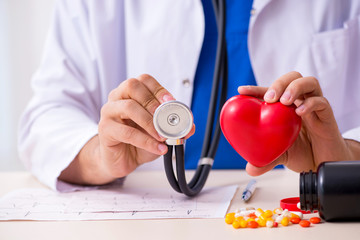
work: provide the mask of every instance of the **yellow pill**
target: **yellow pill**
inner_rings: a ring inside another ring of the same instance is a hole
[[[269,217],[266,217],[264,213],[260,215],[259,218],[260,219],[265,220]]]
[[[291,213],[291,218],[299,218],[301,217],[296,214],[292,213]]]
[[[265,227],[266,225],[266,220],[260,219],[258,219],[257,222],[258,223],[260,227]]]
[[[284,226],[288,226],[289,224],[289,218],[287,217],[283,217],[282,221],[281,219],[281,224]]]
[[[252,218],[249,218],[246,220],[247,222],[254,221],[256,220]]]
[[[271,210],[267,210],[263,213],[266,218],[268,218],[272,216],[273,214]]]
[[[273,210],[273,213],[276,214],[280,214],[284,211],[283,210],[282,208],[277,208]]]
[[[263,209],[259,208],[256,210],[259,211],[261,214],[264,213]]]
[[[234,221],[232,224],[232,226],[236,229],[240,228],[241,226],[239,221]]]
[[[242,228],[246,228],[247,226],[247,221],[243,220],[240,220],[240,227]]]
[[[235,217],[235,212],[230,213],[226,214],[226,217]]]
[[[235,220],[236,221],[244,220],[244,217],[240,216],[238,217],[236,217]]]
[[[233,220],[235,219],[231,218],[226,217],[225,220],[225,221],[227,224],[231,224],[235,221]]]

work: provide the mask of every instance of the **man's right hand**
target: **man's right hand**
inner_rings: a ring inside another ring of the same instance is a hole
[[[76,158],[61,174],[59,179],[70,182],[80,184],[104,184],[125,176],[132,172],[140,165],[154,160],[167,152],[167,147],[164,143],[165,139],[159,136],[153,125],[153,115],[157,107],[162,103],[170,100],[174,100],[173,96],[151,76],[145,74],[135,78],[131,78],[123,82],[115,89],[111,91],[108,97],[108,102],[101,108],[101,116],[99,124],[99,134],[93,138],[85,145]],[[192,130],[187,137],[191,136],[195,130],[194,125]]]

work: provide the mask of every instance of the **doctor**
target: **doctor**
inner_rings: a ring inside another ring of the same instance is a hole
[[[19,148],[20,156],[26,165],[39,179],[52,188],[60,190],[64,182],[78,184],[106,184],[129,174],[141,165],[148,168],[159,168],[163,164],[157,158],[167,152],[163,140],[156,132],[152,123],[152,116],[157,106],[162,102],[174,99],[184,102],[193,109],[197,130],[190,133],[187,148],[188,168],[194,167],[197,160],[196,148],[200,148],[204,122],[203,111],[207,106],[214,57],[215,21],[209,0],[185,0],[167,1],[125,0],[81,1],[59,0],[57,6],[45,48],[43,60],[32,81],[34,96],[24,113],[20,125]],[[282,156],[270,165],[260,168],[247,164],[246,169],[250,175],[263,174],[281,163],[295,171],[314,169],[322,161],[359,160],[360,156],[360,47],[360,1],[327,0],[290,2],[285,0],[241,1],[227,0],[227,33],[229,68],[229,96],[239,93],[263,98],[268,102],[279,101],[286,105],[296,103],[296,111],[303,121],[302,131],[293,146]],[[219,147],[222,156],[217,156],[214,167],[225,168],[240,167],[243,163],[223,141]],[[229,157],[223,157],[229,148]]]

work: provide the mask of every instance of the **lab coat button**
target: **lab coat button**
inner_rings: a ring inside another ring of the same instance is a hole
[[[251,15],[255,15],[256,13],[256,9],[254,8],[252,8],[250,12]]]
[[[184,79],[182,82],[183,86],[187,88],[190,87],[190,80],[188,79]]]

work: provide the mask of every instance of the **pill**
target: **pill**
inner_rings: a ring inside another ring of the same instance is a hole
[[[226,213],[225,222],[228,224],[232,224],[234,222],[235,218],[235,213],[228,213],[227,215]]]
[[[297,211],[293,211],[289,212],[292,214],[292,217],[294,213],[296,215],[301,219],[303,219],[303,214],[301,212]]]
[[[258,223],[260,227],[265,227],[266,225],[266,220],[262,219],[258,219],[257,222]]]
[[[232,224],[232,226],[236,229],[240,228],[241,226],[239,221],[234,221]]]
[[[310,222],[306,220],[301,220],[299,223],[300,226],[305,227],[309,227],[310,226]]]
[[[309,219],[310,222],[314,224],[317,224],[321,222],[321,219],[318,217],[313,217]]]
[[[281,223],[281,222],[283,218],[283,216],[281,215],[276,217],[275,222],[280,223]]]
[[[272,216],[273,214],[274,213],[270,210],[267,210],[262,214],[266,217],[264,218],[268,218]]]
[[[266,227],[271,228],[274,226],[274,222],[272,221],[267,221],[266,223]]]
[[[235,215],[235,213],[234,212],[226,214],[226,217],[234,217]]]
[[[244,220],[240,220],[240,227],[242,228],[246,228],[248,223],[248,222]]]
[[[291,217],[290,220],[290,222],[294,224],[297,224],[302,220],[298,217]]]
[[[278,227],[278,223],[277,222],[273,222],[273,227]]]
[[[281,208],[277,208],[273,210],[274,215],[275,214],[279,214],[280,215],[283,211],[283,209]]]
[[[288,226],[289,224],[289,218],[287,217],[283,217],[282,221],[281,219],[281,224],[284,226]]]
[[[226,216],[225,221],[227,224],[232,224],[234,222],[234,218],[231,218],[227,217]]]
[[[256,210],[260,212],[260,213],[264,213],[263,209],[259,208]]]
[[[246,216],[250,218],[256,219],[258,216],[253,213],[250,214]]]
[[[248,227],[251,228],[258,228],[258,224],[259,225],[256,221],[249,221],[247,224]]]

